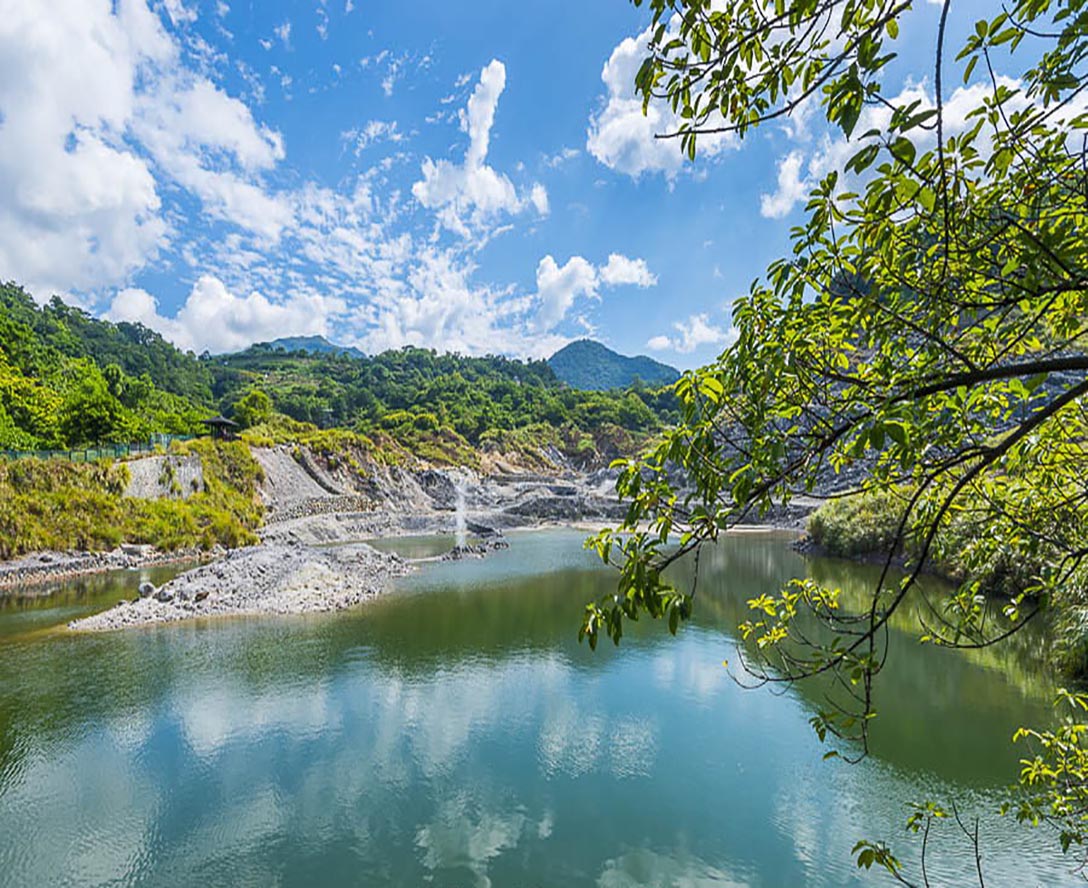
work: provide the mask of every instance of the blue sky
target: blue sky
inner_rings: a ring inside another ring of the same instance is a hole
[[[144,321],[184,348],[222,352],[282,335],[317,334],[373,352],[410,343],[460,352],[545,356],[572,338],[589,335],[625,353],[649,353],[684,368],[707,361],[729,342],[729,305],[787,244],[813,178],[842,160],[847,147],[819,127],[813,114],[762,130],[740,145],[727,137],[708,142],[695,165],[681,162],[678,146],[651,138],[670,121],[661,108],[644,118],[630,88],[648,16],[623,0],[393,3],[374,0],[51,0],[0,0],[0,276],[26,284],[41,299],[55,292],[108,318]],[[921,3],[903,26],[903,56],[889,79],[925,99],[937,7]]]

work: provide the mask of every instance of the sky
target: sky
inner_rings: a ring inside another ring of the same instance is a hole
[[[183,349],[220,353],[282,336],[317,335],[373,353],[410,344],[463,353],[545,357],[570,340],[590,336],[626,354],[647,353],[685,369],[709,361],[731,341],[730,305],[788,244],[814,179],[847,155],[847,146],[806,113],[763,128],[741,142],[728,135],[705,140],[695,163],[685,162],[676,142],[653,138],[674,122],[668,110],[654,105],[645,117],[632,85],[647,38],[648,13],[623,0],[476,0],[465,2],[359,0],[0,0],[0,278],[23,284],[42,302],[54,294],[107,319],[145,322]],[[902,59],[889,70],[890,81],[927,101],[937,7],[923,2],[901,29]]]

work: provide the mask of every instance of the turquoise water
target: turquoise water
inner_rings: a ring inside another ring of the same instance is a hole
[[[881,885],[889,881],[856,871],[849,850],[860,837],[887,839],[909,861],[917,848],[904,832],[905,802],[935,797],[981,815],[988,886],[1078,884],[1044,838],[993,816],[1002,786],[1014,779],[1016,757],[1006,741],[1016,725],[1047,719],[1048,680],[1032,671],[1029,636],[996,659],[922,647],[893,632],[892,666],[882,680],[873,756],[857,766],[821,761],[824,752],[807,723],[824,689],[802,686],[783,694],[739,688],[721,664],[736,659],[733,633],[747,599],[810,571],[859,591],[871,576],[865,569],[829,562],[805,563],[776,535],[735,536],[702,558],[696,619],[674,639],[658,624],[640,623],[619,648],[590,651],[576,639],[581,607],[615,581],[582,547],[577,531],[512,534],[510,548],[481,560],[426,565],[385,598],[353,611],[315,617],[240,619],[166,626],[98,636],[73,636],[47,628],[109,605],[140,580],[133,573],[69,588],[46,601],[9,599],[0,606],[0,885],[722,886]],[[951,829],[933,838],[932,884],[964,884],[972,862]]]

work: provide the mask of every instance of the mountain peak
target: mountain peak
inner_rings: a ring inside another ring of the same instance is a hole
[[[560,380],[573,388],[585,390],[603,390],[631,386],[637,378],[650,387],[670,385],[681,376],[677,369],[646,356],[625,356],[592,339],[581,339],[570,343],[551,356],[547,362]]]
[[[302,351],[310,353],[333,354],[339,354],[362,359],[366,355],[357,348],[338,345],[331,342],[321,335],[308,336],[282,337],[269,342],[257,343],[256,346],[273,350],[280,350],[289,352]]]

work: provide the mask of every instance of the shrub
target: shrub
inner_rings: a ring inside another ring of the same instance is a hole
[[[906,503],[906,497],[901,489],[868,491],[828,502],[811,515],[808,522],[808,531],[811,538],[833,556],[851,558],[878,552],[886,552],[893,543]]]

